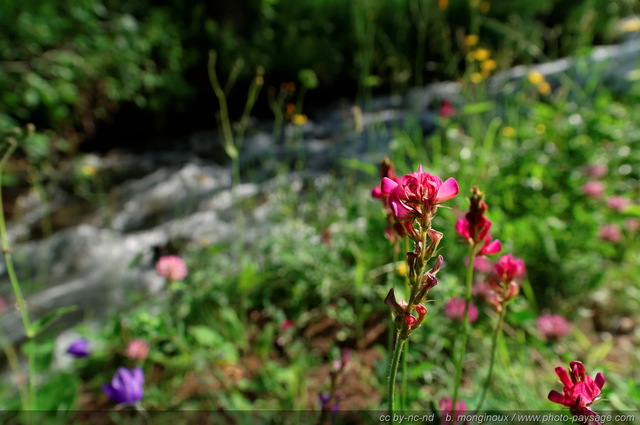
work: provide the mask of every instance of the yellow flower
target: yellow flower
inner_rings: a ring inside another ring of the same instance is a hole
[[[537,85],[538,92],[543,95],[547,95],[551,93],[551,87],[548,82],[544,81],[543,82]]]
[[[489,11],[491,6],[489,2],[485,1],[481,1],[480,6],[479,4],[479,9],[482,14],[487,14]]]
[[[480,3],[480,0],[470,0],[470,6],[475,8],[479,7]]]
[[[507,126],[502,129],[502,135],[506,137],[513,137],[516,135],[516,131],[513,127],[509,126]]]
[[[491,53],[490,50],[483,48],[477,48],[473,53],[476,60],[481,61],[485,61],[489,59]]]
[[[627,19],[622,22],[621,25],[621,30],[624,32],[633,32],[640,31],[640,18],[630,18],[632,19]]]
[[[531,70],[528,75],[528,79],[530,83],[537,86],[545,81],[544,76],[539,72],[535,70]]]
[[[477,72],[473,72],[475,73],[472,73],[470,78],[471,82],[475,84],[479,84],[484,78],[483,75]]]
[[[465,36],[465,45],[469,47],[475,46],[478,43],[479,39],[478,35],[472,34],[468,34],[470,35]]]
[[[495,60],[491,59],[488,59],[481,62],[480,66],[482,70],[483,71],[490,72],[494,70],[495,70],[497,65]]]
[[[546,131],[546,127],[545,125],[540,123],[535,126],[535,130],[536,134],[540,135],[545,133]]]
[[[396,274],[401,277],[406,277],[408,274],[408,266],[406,262],[400,262],[396,267]]]
[[[448,7],[449,1],[447,0],[438,0],[438,6],[440,10],[444,10]]]
[[[294,114],[292,118],[292,121],[297,125],[303,125],[308,122],[308,118],[306,115],[302,114]]]
[[[97,168],[91,165],[84,165],[81,167],[81,171],[84,175],[89,176],[95,176],[97,173]]]

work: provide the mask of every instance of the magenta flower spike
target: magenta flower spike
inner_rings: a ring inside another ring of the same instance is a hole
[[[156,263],[155,267],[158,274],[163,277],[172,282],[181,281],[186,277],[188,273],[186,265],[183,259],[175,255],[161,256]]]
[[[108,397],[118,404],[127,405],[133,404],[142,399],[144,392],[143,388],[144,384],[144,375],[142,370],[139,366],[132,370],[125,368],[119,368],[115,374],[110,384],[106,384],[101,387]]]
[[[72,355],[77,358],[81,358],[88,357],[90,353],[90,346],[89,341],[83,338],[81,338],[71,343],[67,350],[67,353]]]
[[[459,189],[457,181],[453,178],[449,178],[444,182],[438,177],[422,171],[422,166],[419,166],[418,171],[404,176],[397,182],[386,177],[382,179],[381,187],[382,193],[389,196],[389,204],[396,218],[401,221],[419,217],[426,213],[438,204],[454,197],[459,193]]]
[[[487,204],[482,201],[484,194],[477,187],[473,187],[470,199],[470,209],[466,214],[460,217],[456,223],[455,228],[456,232],[472,247],[481,247],[476,253],[477,256],[490,255],[500,252],[502,248],[501,242],[496,239],[492,241],[490,231],[492,223],[484,215],[488,209]]]
[[[524,261],[515,257],[511,254],[508,254],[501,257],[494,266],[494,273],[500,281],[506,284],[521,277],[525,274],[526,270]]]
[[[553,389],[548,395],[548,399],[555,403],[561,404],[570,408],[570,412],[575,416],[581,416],[592,417],[597,415],[589,406],[599,398],[601,390],[605,383],[605,379],[601,372],[596,375],[595,380],[586,375],[584,365],[578,361],[571,361],[569,373],[562,367],[556,367],[555,371],[564,387],[562,394]]]

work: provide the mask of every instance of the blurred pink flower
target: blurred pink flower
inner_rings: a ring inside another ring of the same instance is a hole
[[[622,236],[621,231],[618,225],[614,224],[605,224],[600,227],[599,232],[599,236],[601,240],[614,243],[620,242]]]
[[[554,314],[548,314],[537,317],[537,328],[539,333],[548,341],[556,341],[570,332],[571,326],[569,322],[562,316]]]
[[[602,177],[606,175],[608,171],[607,165],[603,164],[589,164],[584,167],[584,172],[588,177],[596,179]]]
[[[630,203],[628,199],[621,196],[611,196],[607,201],[607,206],[612,209],[619,212],[623,212],[629,205]]]
[[[488,273],[491,271],[492,267],[490,260],[483,256],[479,256],[474,259],[474,263],[473,265],[475,270],[481,273]]]
[[[186,277],[188,273],[186,265],[182,258],[174,255],[161,256],[156,263],[155,267],[158,274],[168,280],[173,282],[182,280]]]
[[[603,196],[605,191],[605,187],[603,183],[598,181],[589,181],[582,186],[582,190],[585,195],[592,198],[599,198]]]
[[[4,299],[0,296],[0,314],[4,313],[6,309],[6,303]]]
[[[578,361],[571,361],[569,373],[562,367],[556,367],[555,371],[564,386],[563,391],[563,395],[553,389],[548,395],[548,399],[555,403],[561,404],[570,408],[570,412],[575,416],[582,416],[593,417],[595,413],[589,406],[599,398],[602,388],[605,383],[605,379],[602,373],[598,373],[594,380],[590,376],[586,375],[584,365]],[[592,423],[585,419],[584,423]]]
[[[149,344],[145,341],[141,339],[133,339],[128,345],[125,352],[126,356],[132,359],[145,360],[148,354],[149,350]]]
[[[443,100],[440,107],[439,114],[440,117],[445,119],[450,117],[456,114],[456,111],[451,102],[447,100]]]
[[[465,304],[466,304],[464,299],[458,297],[454,297],[449,300],[445,303],[445,315],[449,318],[456,321],[462,321],[464,317]],[[477,320],[478,316],[478,311],[475,305],[470,302],[468,310],[468,321],[472,323]]]
[[[627,218],[629,219],[625,220],[624,225],[625,229],[626,229],[631,232],[635,232],[639,230],[640,230],[640,220],[635,218]]]
[[[490,294],[493,293],[493,290],[487,282],[483,280],[477,281],[473,284],[472,289],[472,295],[475,297],[481,298],[487,301],[490,299]]]
[[[286,331],[293,327],[294,323],[293,321],[289,319],[285,319],[282,324],[281,327],[282,331]]]
[[[467,407],[466,403],[460,400],[457,400],[455,410],[453,405],[453,401],[451,397],[446,397],[448,398],[441,399],[438,404],[439,412],[442,419],[441,424],[444,425],[463,425],[468,423],[466,422],[457,422],[461,415],[465,415]],[[448,421],[447,418],[452,418]]]

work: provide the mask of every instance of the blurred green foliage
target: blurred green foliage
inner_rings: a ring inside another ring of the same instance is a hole
[[[230,3],[197,0],[182,2],[176,0],[127,2],[119,0],[27,0],[23,1],[3,0],[0,28],[0,131],[31,121],[40,129],[52,129],[72,143],[55,147],[59,150],[73,149],[84,136],[94,134],[97,123],[107,119],[123,105],[133,105],[142,110],[166,113],[199,105],[193,100],[196,93],[210,93],[206,76],[206,52],[212,48],[218,52],[221,75],[228,75],[237,59],[242,58],[247,73],[263,65],[268,85],[295,79],[301,69],[313,71],[317,78],[309,79],[309,71],[299,76],[304,86],[342,89],[357,83],[367,86],[405,87],[435,79],[456,78],[465,58],[460,52],[465,34],[478,33],[485,47],[495,50],[503,66],[570,54],[595,40],[608,42],[613,40],[615,19],[632,13],[636,2],[629,0],[471,2],[452,0],[445,9],[436,0],[364,0],[350,5],[338,0],[307,0],[292,2],[276,0],[247,0]]]

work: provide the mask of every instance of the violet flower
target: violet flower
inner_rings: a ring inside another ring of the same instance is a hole
[[[88,357],[90,352],[89,341],[83,338],[81,338],[71,343],[67,349],[67,353],[77,358],[81,358]]]
[[[108,397],[118,404],[128,405],[133,404],[142,399],[144,392],[143,388],[144,382],[144,375],[142,370],[139,366],[132,370],[125,368],[119,368],[115,374],[110,384],[106,384],[102,386],[102,390],[106,393]]]

